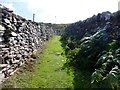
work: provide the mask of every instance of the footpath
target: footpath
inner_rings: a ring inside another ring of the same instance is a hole
[[[44,50],[43,49],[42,55],[41,55],[39,60],[37,62],[34,68],[34,70],[32,70],[32,71],[28,69],[29,70],[23,72],[22,70],[20,73],[17,73],[11,77],[4,83],[3,87],[9,87],[16,88],[14,87],[21,88],[72,88],[74,87],[73,82],[74,76],[72,72],[70,73],[68,73],[66,69],[63,69],[66,62],[66,58],[67,59],[64,54],[64,50],[62,46],[61,47],[62,43],[60,41],[61,36],[53,36],[51,40],[47,43]]]

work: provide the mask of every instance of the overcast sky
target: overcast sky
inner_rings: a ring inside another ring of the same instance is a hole
[[[0,4],[1,3],[13,10],[14,12],[15,13],[27,19],[33,20],[32,19],[32,14],[35,13],[35,21],[39,22],[52,23],[72,23],[81,20],[85,20],[85,19],[97,14],[105,11],[116,12],[118,9],[118,3],[120,0],[0,0]]]

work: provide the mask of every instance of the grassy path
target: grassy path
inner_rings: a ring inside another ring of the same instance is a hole
[[[68,74],[67,71],[68,70],[62,69],[64,65],[66,62],[66,57],[61,54],[65,52],[64,51],[62,47],[61,47],[60,36],[54,36],[47,44],[45,50],[44,49],[43,53],[37,63],[34,70],[29,70],[29,67],[27,71],[24,71],[24,73],[18,73],[11,77],[7,82],[7,83],[4,84],[5,87],[20,87],[29,88],[27,87],[32,88],[40,88],[38,87],[45,88],[71,88],[75,87],[73,85],[73,74],[72,72]]]
[[[41,57],[35,60],[31,59],[30,58],[29,62],[24,65],[12,76],[3,84],[3,88],[7,87],[18,88],[90,88],[90,79],[91,73],[84,70],[72,69],[66,64],[65,64],[67,61],[67,59],[64,54],[64,50],[62,46],[61,47],[62,43],[59,41],[61,37],[59,36],[54,36],[46,45],[43,51],[41,52],[43,53],[39,52],[36,54]]]
[[[56,36],[52,38],[53,39],[49,41],[47,47],[44,52],[43,57],[42,55],[40,63],[41,64],[37,65],[36,74],[36,78],[35,76],[34,80],[36,83],[36,85],[39,84],[38,86],[43,87],[54,88],[52,87],[56,88],[65,87],[65,88],[70,87],[72,87],[72,78],[73,80],[72,76],[69,75],[65,72],[67,71],[62,70],[62,68],[64,64],[66,61],[66,57],[60,54],[64,52],[62,47],[61,46],[61,42],[59,41],[60,37],[58,36]]]

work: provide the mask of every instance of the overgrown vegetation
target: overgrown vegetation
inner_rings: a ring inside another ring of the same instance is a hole
[[[73,66],[81,70],[85,70],[89,72],[93,72],[94,73],[90,76],[92,77],[91,82],[91,87],[96,88],[100,88],[102,87],[107,88],[111,88],[116,90],[116,88],[120,88],[120,63],[119,59],[120,59],[119,53],[120,55],[120,50],[118,46],[119,44],[114,40],[109,42],[105,42],[105,43],[100,39],[97,38],[102,38],[102,35],[101,37],[97,35],[100,35],[100,33],[98,34],[93,35],[93,37],[85,37],[81,39],[79,44],[72,41],[67,40],[69,41],[66,44],[65,51],[66,49],[66,53],[68,60],[68,64]],[[95,72],[94,70],[95,68]]]
[[[95,24],[93,27],[94,20],[89,23],[89,21],[93,19],[91,18],[88,20],[86,20],[82,22],[77,22],[70,25],[66,28],[64,35],[63,35],[61,40],[64,46],[68,60],[67,59],[67,63],[71,66],[75,67],[81,71],[82,70],[91,73],[91,88],[110,88],[114,90],[118,90],[120,87],[120,43],[118,37],[119,37],[118,34],[119,31],[114,28],[114,25],[109,26],[104,24],[102,20],[97,23],[95,27]],[[99,26],[99,27],[97,26],[98,24]]]

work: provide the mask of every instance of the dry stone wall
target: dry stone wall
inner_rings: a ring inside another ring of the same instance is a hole
[[[119,89],[120,87],[120,11],[119,11],[112,13],[108,12],[99,13],[98,15],[95,15],[85,20],[76,22],[71,24],[65,29],[65,33],[63,35],[62,40],[63,40],[66,53],[67,56],[69,61],[68,60],[68,65],[69,63],[71,67],[73,64],[73,67],[78,68],[82,70],[86,70],[86,72],[93,72],[91,75],[91,87],[100,88],[104,88]]]
[[[49,40],[50,36],[54,33],[52,28],[52,24],[48,23],[39,23],[33,22],[29,20],[27,20],[18,15],[14,14],[13,11],[12,11],[5,7],[1,5],[0,6],[0,71],[1,71],[0,73],[9,74],[12,72],[18,67],[23,64],[26,59],[30,58],[30,55],[34,52],[38,50],[36,49],[42,48],[42,47],[45,43],[46,40]],[[5,76],[7,76],[6,74]]]

